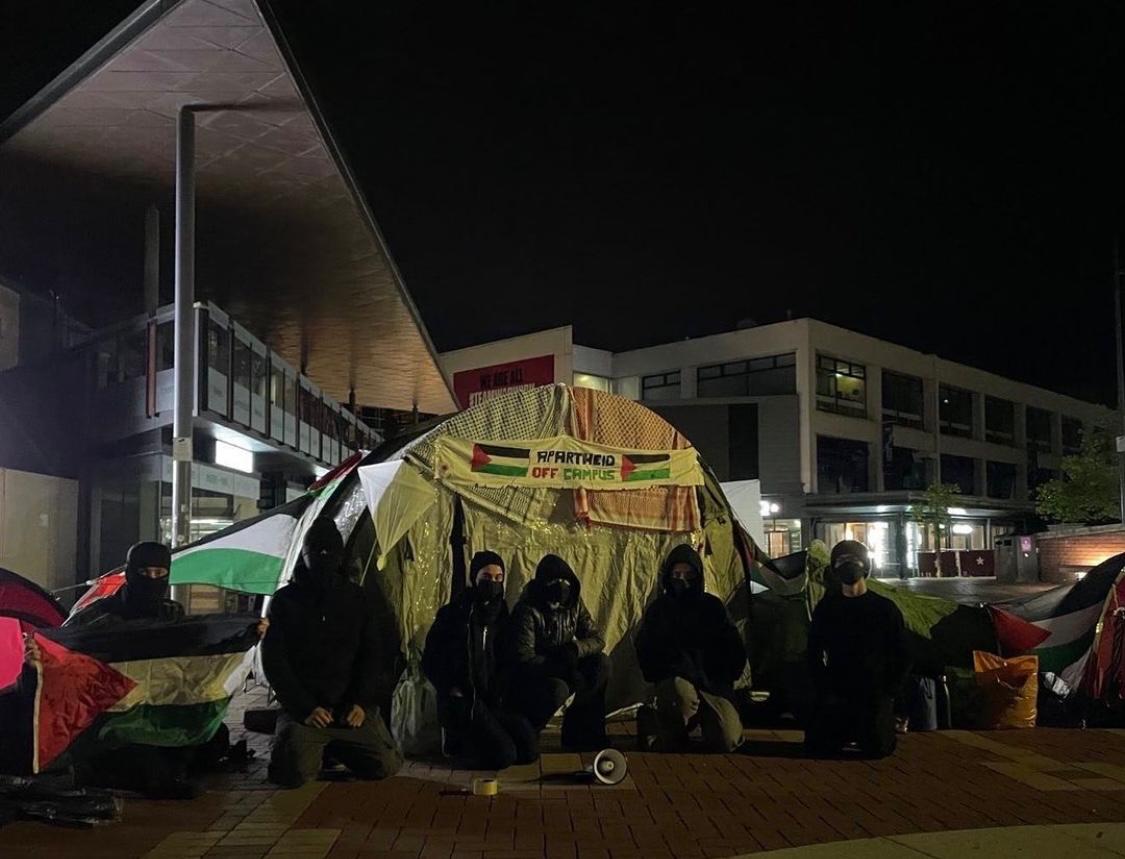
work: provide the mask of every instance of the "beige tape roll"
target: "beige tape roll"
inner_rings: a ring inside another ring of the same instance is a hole
[[[494,796],[498,794],[500,785],[498,779],[488,778],[475,778],[472,783],[472,793],[476,796]]]

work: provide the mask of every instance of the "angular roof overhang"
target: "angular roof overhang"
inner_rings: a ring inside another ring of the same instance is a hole
[[[297,65],[266,0],[149,0],[0,127],[0,276],[53,295],[82,320],[98,326],[143,309],[143,221],[145,208],[155,203],[162,213],[165,250],[162,280],[168,297],[177,114],[186,105],[197,111],[197,187],[196,298],[213,300],[342,402],[352,388],[361,404],[438,413],[454,410],[454,400],[424,326],[353,175]]]

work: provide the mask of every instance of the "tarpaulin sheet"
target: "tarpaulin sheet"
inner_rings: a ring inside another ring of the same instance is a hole
[[[377,568],[383,570],[390,552],[410,529],[437,501],[437,488],[420,473],[417,466],[400,459],[361,467],[358,473],[374,523],[379,549]]]
[[[687,449],[691,443],[669,423],[641,404],[624,398],[585,388],[569,388],[571,405],[569,421],[571,434],[577,438],[603,444],[648,450]],[[575,490],[575,514],[578,519],[607,524],[676,532],[693,532],[701,528],[701,518],[695,490],[691,487],[669,486],[624,493],[594,491],[583,489]]]

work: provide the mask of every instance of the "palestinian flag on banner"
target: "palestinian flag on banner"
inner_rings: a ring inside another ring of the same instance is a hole
[[[475,473],[483,473],[511,477],[527,477],[530,462],[530,450],[526,448],[518,448],[482,443],[473,443],[471,471]]]
[[[244,681],[251,664],[252,649],[258,640],[254,627],[259,619],[251,616],[214,615],[169,624],[145,620],[126,622],[107,629],[61,628],[34,633],[42,654],[32,709],[31,758],[33,773],[45,770],[68,748],[80,756],[86,749],[106,750],[134,743],[170,747],[192,746],[208,741],[220,727],[231,697]]]
[[[1094,643],[1098,625],[1107,599],[1125,565],[1125,553],[1110,559],[1089,571],[1083,579],[1071,585],[1065,585],[1028,599],[999,604],[999,608],[1028,621],[1046,634],[1042,641],[1026,652],[1037,655],[1041,672],[1058,674],[1073,689],[1081,681],[1087,658]]]
[[[172,584],[204,584],[247,593],[272,594],[276,589],[301,516],[315,497],[311,493],[256,517],[231,526],[173,553],[170,580]]]
[[[622,456],[621,475],[623,482],[662,480],[670,479],[671,473],[671,459],[668,453],[630,453]]]

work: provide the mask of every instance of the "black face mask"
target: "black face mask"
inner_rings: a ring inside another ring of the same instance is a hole
[[[302,551],[302,559],[307,570],[313,580],[319,583],[326,583],[341,570],[342,558],[341,554],[332,550],[324,550],[320,551],[306,547]]]
[[[550,605],[566,606],[569,602],[571,591],[571,583],[564,579],[556,579],[546,584],[545,591],[546,601]]]
[[[126,602],[131,610],[140,612],[157,611],[167,595],[169,586],[168,576],[153,578],[143,575],[138,571],[126,570],[126,589],[125,594]]]
[[[483,580],[476,583],[474,590],[474,597],[478,603],[489,604],[503,597],[504,590],[504,586],[503,582],[488,580]]]
[[[667,584],[667,590],[670,595],[677,600],[690,599],[698,594],[698,590],[693,583],[685,579],[671,578]]]
[[[857,561],[845,561],[834,568],[837,576],[843,584],[851,586],[855,584],[866,576],[866,569],[864,565]]]

